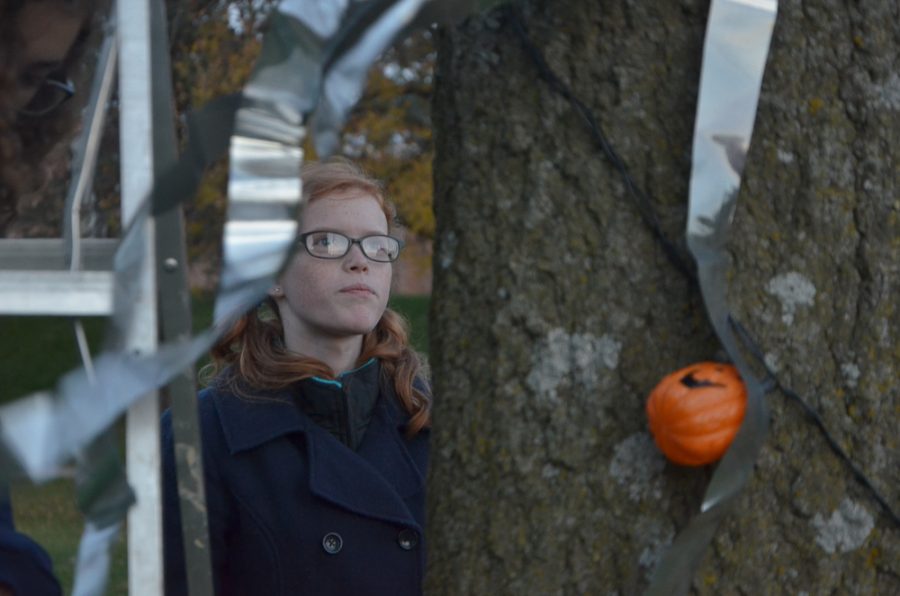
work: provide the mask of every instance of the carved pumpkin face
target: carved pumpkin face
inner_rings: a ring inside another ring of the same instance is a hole
[[[717,461],[724,454],[740,427],[746,410],[746,389],[735,367],[727,364],[703,362],[679,370],[663,378],[650,394],[646,406],[650,430],[659,449],[674,463],[689,466],[699,466]]]

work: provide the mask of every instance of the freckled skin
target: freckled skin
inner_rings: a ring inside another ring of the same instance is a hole
[[[311,256],[301,247],[279,281],[281,292],[273,292],[284,326],[286,347],[293,352],[321,358],[337,370],[352,365],[360,350],[363,335],[373,329],[385,311],[390,293],[392,263],[373,262],[364,256],[359,245],[354,244],[348,254],[339,259],[322,259]],[[354,239],[373,234],[388,234],[388,221],[375,197],[357,189],[350,189],[313,201],[304,208],[301,219],[301,233],[313,231],[337,231]],[[332,365],[335,353],[342,354],[350,365]],[[346,291],[348,287],[358,284],[368,286],[372,292]]]

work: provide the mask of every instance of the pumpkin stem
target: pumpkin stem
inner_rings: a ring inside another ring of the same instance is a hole
[[[680,379],[680,382],[688,388],[705,387],[724,387],[724,385],[707,380],[699,380],[694,377],[694,371],[692,371]]]

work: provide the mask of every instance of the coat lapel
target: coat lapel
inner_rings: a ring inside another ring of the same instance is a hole
[[[307,420],[293,402],[288,392],[269,394],[262,398],[248,399],[235,396],[224,392],[220,393],[204,391],[200,394],[201,399],[213,399],[230,453],[233,455],[239,452],[254,448],[284,435],[305,430],[307,426]]]
[[[359,514],[422,529],[403,499],[424,491],[424,477],[413,461],[401,435],[397,432],[397,422],[392,414],[388,396],[383,394],[370,423],[358,452],[354,452],[321,429],[311,429],[306,434],[309,451],[310,487],[314,494],[335,504]]]
[[[310,419],[293,403],[290,392],[279,392],[264,399],[248,400],[224,393],[205,396],[214,400],[231,455],[256,448],[285,435],[303,433],[308,452],[309,488],[320,498],[362,515],[423,530],[404,500],[424,491],[424,468],[420,469],[411,456],[401,432],[407,416],[400,410],[392,391],[382,390],[376,407],[358,451],[354,452]]]

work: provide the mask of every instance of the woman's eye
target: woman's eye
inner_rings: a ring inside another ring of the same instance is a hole
[[[318,247],[326,248],[334,244],[334,239],[331,234],[323,234],[319,235],[313,236],[313,246]]]

